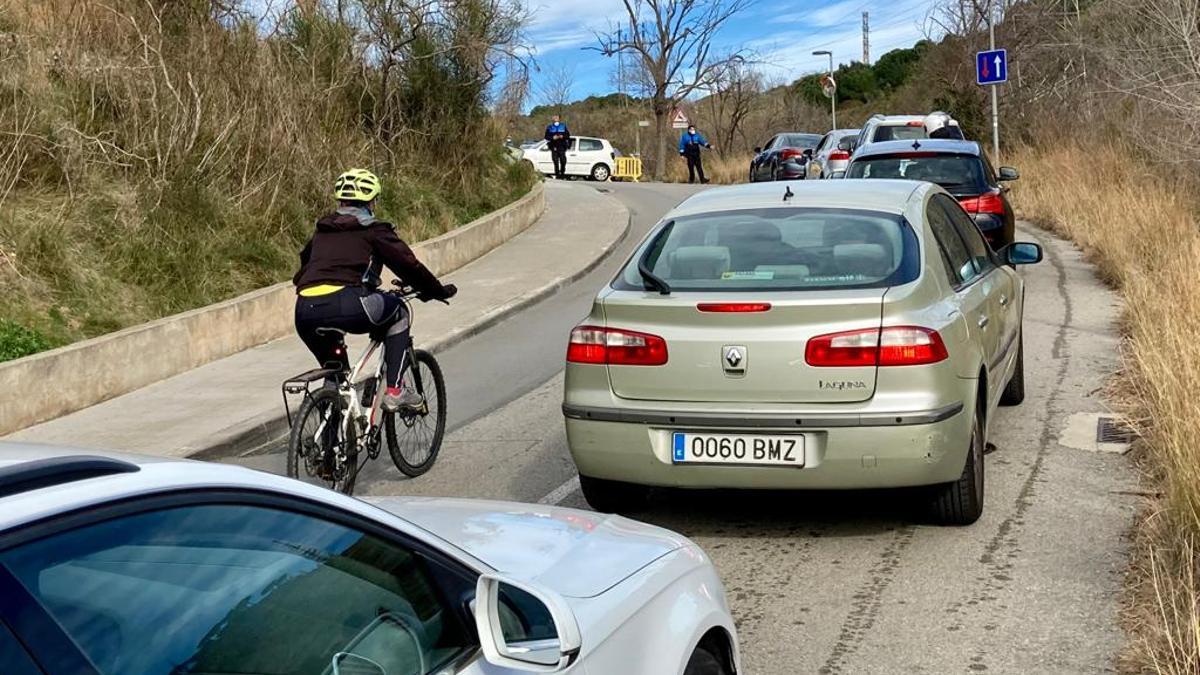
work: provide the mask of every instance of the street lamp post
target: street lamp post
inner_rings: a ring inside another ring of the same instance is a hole
[[[829,76],[832,80],[834,72],[832,53],[830,50],[819,50],[811,53],[815,56],[828,56],[829,60]],[[832,129],[837,129],[836,116],[836,88],[830,97],[831,101],[831,119]]]

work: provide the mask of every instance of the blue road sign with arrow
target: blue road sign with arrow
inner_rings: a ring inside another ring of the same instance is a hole
[[[977,74],[977,85],[992,85],[1006,82],[1008,73],[1006,49],[995,50],[978,52],[976,56]]]

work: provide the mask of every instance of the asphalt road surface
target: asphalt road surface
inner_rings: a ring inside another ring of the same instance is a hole
[[[1125,456],[1094,450],[1095,414],[1106,411],[1100,393],[1117,362],[1116,303],[1073,247],[1039,230],[1024,228],[1020,238],[1038,240],[1046,247],[1046,261],[1024,270],[1028,282],[1025,323],[1026,401],[1017,408],[1001,408],[992,430],[984,517],[972,527],[948,528],[923,524],[908,492],[767,493],[662,491],[638,518],[679,531],[695,539],[714,559],[728,589],[747,673],[1109,673],[1124,639],[1118,623],[1127,533],[1136,513],[1136,475]],[[663,213],[695,190],[684,185],[614,184],[603,187],[631,208],[634,228],[619,250],[595,272],[538,305],[439,355],[448,379],[450,431],[436,467],[418,480],[404,479],[384,455],[359,478],[357,493],[461,496],[552,503],[586,509],[567,449],[560,415],[562,362],[568,331],[584,316],[597,289],[609,280],[635,243]],[[283,455],[275,448],[269,454],[226,460],[282,473]]]

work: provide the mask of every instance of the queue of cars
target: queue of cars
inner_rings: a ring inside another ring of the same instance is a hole
[[[1019,178],[1019,172],[1011,167],[994,167],[978,142],[966,140],[958,123],[945,113],[936,112],[929,115],[874,115],[859,129],[832,129],[810,148],[787,148],[789,158],[786,171],[775,169],[780,152],[771,148],[783,139],[815,137],[811,134],[788,133],[775,136],[765,150],[758,147],[750,168],[750,181],[840,178],[884,178],[928,181],[940,185],[956,198],[977,223],[989,245],[998,250],[1014,240],[1015,217],[1005,184]]]
[[[931,139],[925,116],[874,116],[859,130],[834,130],[823,136],[781,133],[760,150],[750,168],[751,185],[714,189],[692,196],[663,217],[612,281],[599,290],[590,313],[569,335],[563,406],[568,443],[586,500],[600,511],[622,511],[642,507],[653,488],[822,489],[913,488],[935,522],[965,526],[980,518],[984,503],[984,449],[997,406],[1020,404],[1024,397],[1023,321],[1024,281],[1015,268],[1042,260],[1038,244],[1013,241],[1013,214],[1001,182],[1018,178],[1011,167],[994,171],[976,142],[963,140],[957,124],[942,114]],[[762,183],[779,177],[792,181],[784,185]]]

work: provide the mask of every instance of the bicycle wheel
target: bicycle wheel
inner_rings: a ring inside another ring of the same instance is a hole
[[[417,477],[428,471],[435,461],[443,439],[446,420],[446,394],[443,373],[433,355],[423,350],[413,352],[412,366],[410,372],[417,390],[425,399],[424,409],[419,412],[399,412],[385,416],[385,426],[390,454],[397,468],[408,477]]]
[[[345,411],[343,399],[337,391],[323,388],[308,396],[297,412],[295,422],[290,430],[287,451],[287,472],[289,477],[347,494],[352,494],[357,473],[357,441],[353,423],[346,425],[347,437],[341,438]],[[337,461],[340,453],[344,461]]]

